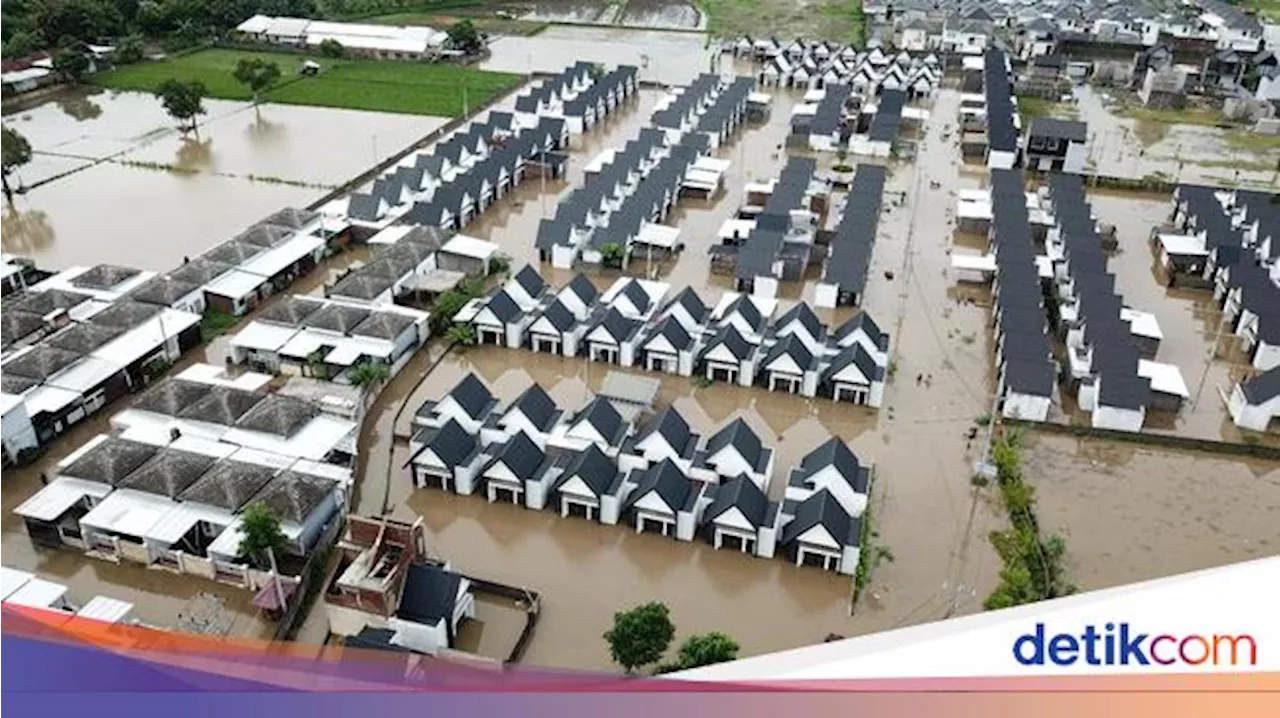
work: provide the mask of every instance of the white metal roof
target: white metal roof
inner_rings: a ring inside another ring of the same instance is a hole
[[[238,269],[232,269],[211,282],[205,285],[204,290],[209,293],[234,299],[242,298],[251,294],[266,282],[266,277]]]
[[[256,459],[242,450],[231,458],[282,468],[290,462],[281,465],[262,455],[262,452],[269,452],[280,457],[301,458],[321,460],[358,426],[356,422],[333,415],[321,413],[314,417],[291,436],[287,437],[261,432],[232,429],[223,436],[222,441],[257,450],[258,455]]]
[[[257,391],[266,385],[274,378],[270,375],[254,372],[243,372],[233,377],[228,375],[225,367],[206,363],[196,363],[176,375],[177,379],[211,385],[222,386],[249,391]]]
[[[367,240],[367,244],[393,244],[415,229],[414,225],[404,224],[406,225],[392,225],[378,232]]]
[[[5,600],[34,577],[32,573],[8,567],[0,566],[0,600]]]
[[[1181,235],[1159,234],[1157,238],[1163,249],[1170,254],[1196,256],[1207,256],[1208,254],[1203,237],[1196,235]]]
[[[14,592],[3,600],[10,604],[35,608],[52,608],[62,600],[68,590],[66,586],[33,576]]]
[[[990,254],[977,255],[963,254],[953,254],[951,258],[951,265],[953,269],[986,272],[994,272],[996,269],[996,263],[995,256]]]
[[[80,395],[84,395],[105,382],[123,369],[125,365],[92,356],[83,357],[53,376],[47,378],[45,384],[75,392]]]
[[[148,535],[152,529],[177,503],[169,498],[130,489],[120,489],[112,493],[81,519],[81,525],[103,531],[140,537]]]
[[[52,70],[46,68],[36,67],[31,67],[26,69],[7,72],[3,73],[0,77],[0,82],[7,84],[15,84],[30,80],[39,79],[51,74]]]
[[[269,278],[273,276],[325,245],[325,240],[310,234],[299,234],[253,257],[238,268],[243,271]]]
[[[1129,322],[1131,333],[1141,336],[1159,339],[1163,339],[1163,334],[1156,317],[1152,314],[1134,309],[1122,308],[1120,312],[1120,318]]]
[[[76,613],[77,617],[113,624],[123,623],[134,610],[134,604],[120,600],[97,595],[87,603]]]
[[[441,251],[482,260],[487,260],[498,252],[499,248],[497,244],[465,235],[458,234],[454,236],[442,246]]]
[[[235,346],[274,352],[278,351],[294,337],[300,330],[295,328],[266,323],[254,320],[231,338],[230,343]]]
[[[639,243],[665,248],[672,248],[677,244],[680,234],[679,228],[670,226],[644,223],[635,241]]]
[[[1162,393],[1173,394],[1186,398],[1190,396],[1188,388],[1182,376],[1180,369],[1175,365],[1140,359],[1138,367],[1138,375],[1149,379],[1151,389]]]
[[[89,496],[100,499],[112,492],[112,487],[106,484],[69,477],[57,477],[13,510],[16,515],[41,521],[53,521],[85,497]]]
[[[180,502],[172,505],[143,536],[166,546],[177,542],[201,520],[214,526],[227,527],[234,519],[233,515],[224,509],[191,502]]]
[[[33,388],[24,395],[24,402],[27,408],[28,415],[33,417],[41,412],[55,413],[60,411],[69,405],[81,399],[81,393],[48,385],[42,385]]]
[[[23,406],[24,402],[21,396],[5,393],[0,393],[0,415],[8,415],[10,411],[18,407]]]
[[[92,356],[124,366],[128,365],[142,358],[200,322],[200,315],[190,312],[173,309],[163,309],[161,312],[134,328],[92,352]]]
[[[260,14],[256,14],[251,17],[240,24],[235,29],[240,32],[258,34],[265,32],[270,26],[272,18],[266,15]]]

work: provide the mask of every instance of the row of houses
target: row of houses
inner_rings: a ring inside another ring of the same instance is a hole
[[[848,84],[863,96],[875,96],[886,90],[901,90],[914,99],[930,97],[940,82],[943,72],[940,61],[936,55],[928,53],[914,55],[904,50],[894,54],[885,52],[878,46],[849,57],[835,56],[821,57],[809,52],[794,56],[785,53],[767,61],[757,75],[761,85],[812,90],[839,83]]]
[[[384,367],[388,376],[396,375],[430,336],[429,313],[392,304],[370,305],[338,299],[294,295],[277,300],[230,338],[228,362],[245,365],[252,370],[277,375],[311,377],[344,384],[366,381],[361,375],[367,365]]]
[[[638,89],[637,79],[638,68],[628,65],[621,65],[596,77],[597,69],[591,63],[580,61],[523,92],[515,99],[514,114],[518,127],[535,127],[542,117],[563,118],[571,134],[580,134],[592,128],[635,94]]]
[[[643,250],[649,258],[667,256],[680,250],[679,229],[663,224],[682,194],[712,195],[719,191],[728,162],[711,157],[709,153],[734,135],[745,120],[754,83],[750,78],[737,78],[726,85],[719,76],[702,74],[688,87],[672,92],[659,104],[652,117],[652,123],[620,149],[608,149],[586,166],[584,185],[570,192],[557,206],[554,216],[540,221],[535,242],[541,261],[548,261],[556,268],[569,269],[578,261],[599,265],[608,261],[625,268],[635,254]]]
[[[1170,226],[1163,232],[1153,230],[1152,243],[1164,271],[1183,284],[1190,283],[1211,288],[1222,313],[1220,332],[1231,330],[1248,359],[1252,376],[1245,376],[1228,391],[1220,389],[1234,423],[1243,428],[1263,432],[1280,412],[1280,296],[1280,211],[1272,193],[1181,185],[1173,192]]]
[[[862,301],[874,246],[877,236],[882,201],[887,172],[883,166],[863,164],[858,167],[845,199],[839,222],[829,241],[829,246],[821,277],[815,288],[815,305],[825,308],[860,305]]]
[[[809,266],[823,256],[822,248],[817,245],[817,235],[825,220],[831,193],[831,182],[816,175],[816,159],[803,157],[790,157],[778,176],[768,182],[747,184],[744,204],[733,219],[726,220],[719,233],[721,242],[709,249],[713,268],[734,273],[736,290],[768,298],[777,297],[779,281],[802,281]]]
[[[791,474],[781,503],[767,498],[775,456],[743,419],[735,419],[704,440],[674,408],[666,408],[639,425],[628,421],[601,395],[575,411],[562,411],[536,383],[504,407],[474,375],[469,375],[440,400],[426,403],[416,414],[411,463],[415,486],[430,486],[467,495],[480,492],[491,502],[507,502],[611,525],[621,524],[688,542],[700,535],[714,546],[771,558],[779,549],[798,565],[813,565],[851,575],[856,571],[861,537],[860,522],[869,493],[870,473],[842,441],[834,437],[810,453]]]
[[[374,182],[367,191],[354,193],[323,210],[326,214],[343,215],[351,224],[355,238],[363,239],[395,223],[431,227],[442,230],[460,230],[527,178],[542,175],[553,178],[562,177],[569,158],[561,151],[569,143],[569,130],[563,118],[542,117],[534,127],[520,127],[512,113],[491,111],[485,122],[475,122],[433,146],[431,151],[411,155]]]
[[[759,385],[771,390],[877,407],[882,401],[888,358],[888,336],[863,312],[834,330],[829,330],[806,303],[799,303],[775,319],[776,299],[726,292],[715,306],[708,305],[689,287],[670,297],[667,284],[623,276],[602,294],[583,274],[558,290],[549,286],[528,266],[490,295],[472,300],[453,319],[472,328],[479,343],[587,358],[592,361],[752,386]]]
[[[155,385],[111,419],[112,434],[98,434],[53,467],[47,485],[13,510],[23,520],[34,544],[52,548],[73,547],[101,560],[135,563],[259,590],[272,579],[264,567],[250,565],[240,553],[242,515],[247,506],[263,503],[279,520],[288,544],[280,562],[307,556],[326,528],[342,511],[352,478],[358,420],[324,403],[266,389],[270,376],[249,374],[233,377],[213,366],[199,365]]]
[[[1013,94],[1013,78],[1009,58],[1003,51],[992,48],[980,58],[965,59],[963,91],[959,113],[962,153],[968,156],[982,156],[989,167],[1004,169],[1023,166],[1036,171],[1078,173],[1086,171],[1089,160],[1087,123],[1047,117],[1034,118],[1030,123],[1024,123]]]
[[[1046,247],[1053,264],[1055,296],[1059,306],[1059,333],[1064,336],[1067,349],[1067,386],[1076,392],[1077,405],[1090,413],[1093,427],[1134,432],[1142,429],[1148,411],[1177,412],[1190,394],[1178,366],[1154,361],[1163,335],[1154,316],[1127,306],[1115,285],[1115,276],[1106,269],[1107,259],[1080,176],[1053,174],[1044,193],[1056,224],[1048,232]]]
[[[346,223],[331,220],[314,211],[285,207],[254,224],[235,236],[211,248],[195,258],[185,258],[182,264],[169,272],[154,274],[129,293],[134,300],[200,314],[209,309],[235,316],[242,316],[311,271],[328,254],[331,244],[341,244],[346,242]]]
[[[145,386],[185,352],[200,343],[200,314],[136,301],[128,294],[155,274],[106,264],[93,267],[77,267],[57,274],[5,300],[0,316],[3,320],[3,356],[0,360],[3,409],[4,465],[15,464],[116,399]]]

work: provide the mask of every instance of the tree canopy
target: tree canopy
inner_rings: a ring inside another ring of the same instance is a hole
[[[333,38],[327,38],[319,44],[318,48],[321,55],[335,59],[344,57],[346,53],[346,49],[341,42]]]
[[[27,139],[16,130],[5,124],[0,135],[0,150],[2,150],[3,170],[3,191],[7,200],[12,200],[12,191],[8,183],[8,178],[11,173],[21,166],[30,162],[32,155],[32,149]]]
[[[386,365],[381,363],[366,361],[351,368],[348,377],[352,385],[362,388],[374,385],[389,378],[390,373]]]
[[[629,610],[615,613],[613,626],[602,635],[609,645],[611,658],[629,673],[640,667],[658,662],[674,637],[675,630],[667,605],[653,600]]]
[[[484,49],[484,38],[469,19],[463,19],[453,24],[447,31],[449,41],[453,48],[469,55],[479,54]]]
[[[246,558],[260,568],[270,567],[272,553],[279,554],[288,546],[288,540],[281,529],[279,519],[264,503],[252,503],[242,513],[241,532],[242,536],[238,551],[240,557]]]
[[[167,113],[179,122],[183,130],[196,130],[197,126],[196,118],[205,112],[202,101],[206,93],[205,85],[198,81],[185,82],[175,79],[169,79],[158,85],[154,96],[160,99]]]
[[[253,100],[255,104],[259,101],[260,93],[275,84],[281,77],[280,67],[277,63],[260,58],[244,58],[239,60],[233,74],[234,78],[240,83],[248,87],[253,94]]]
[[[89,70],[91,65],[91,60],[84,52],[77,47],[72,46],[64,48],[56,53],[53,58],[53,69],[64,76],[67,81],[74,83],[79,82]]]
[[[690,636],[681,644],[678,654],[678,664],[680,669],[687,669],[710,665],[735,660],[740,646],[732,637],[720,632],[711,632]]]

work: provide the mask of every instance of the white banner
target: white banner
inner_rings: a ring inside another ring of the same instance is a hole
[[[672,677],[703,680],[768,680],[925,677],[1031,676],[1280,671],[1280,556],[1007,609],[874,634],[687,671]]]

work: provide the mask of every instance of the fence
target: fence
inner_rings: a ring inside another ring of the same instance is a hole
[[[516,642],[504,663],[516,663],[520,661],[531,639],[537,624],[540,612],[540,593],[529,589],[495,582],[470,576],[466,576],[472,583],[474,591],[488,593],[516,601],[524,602],[526,606],[526,622]]]

